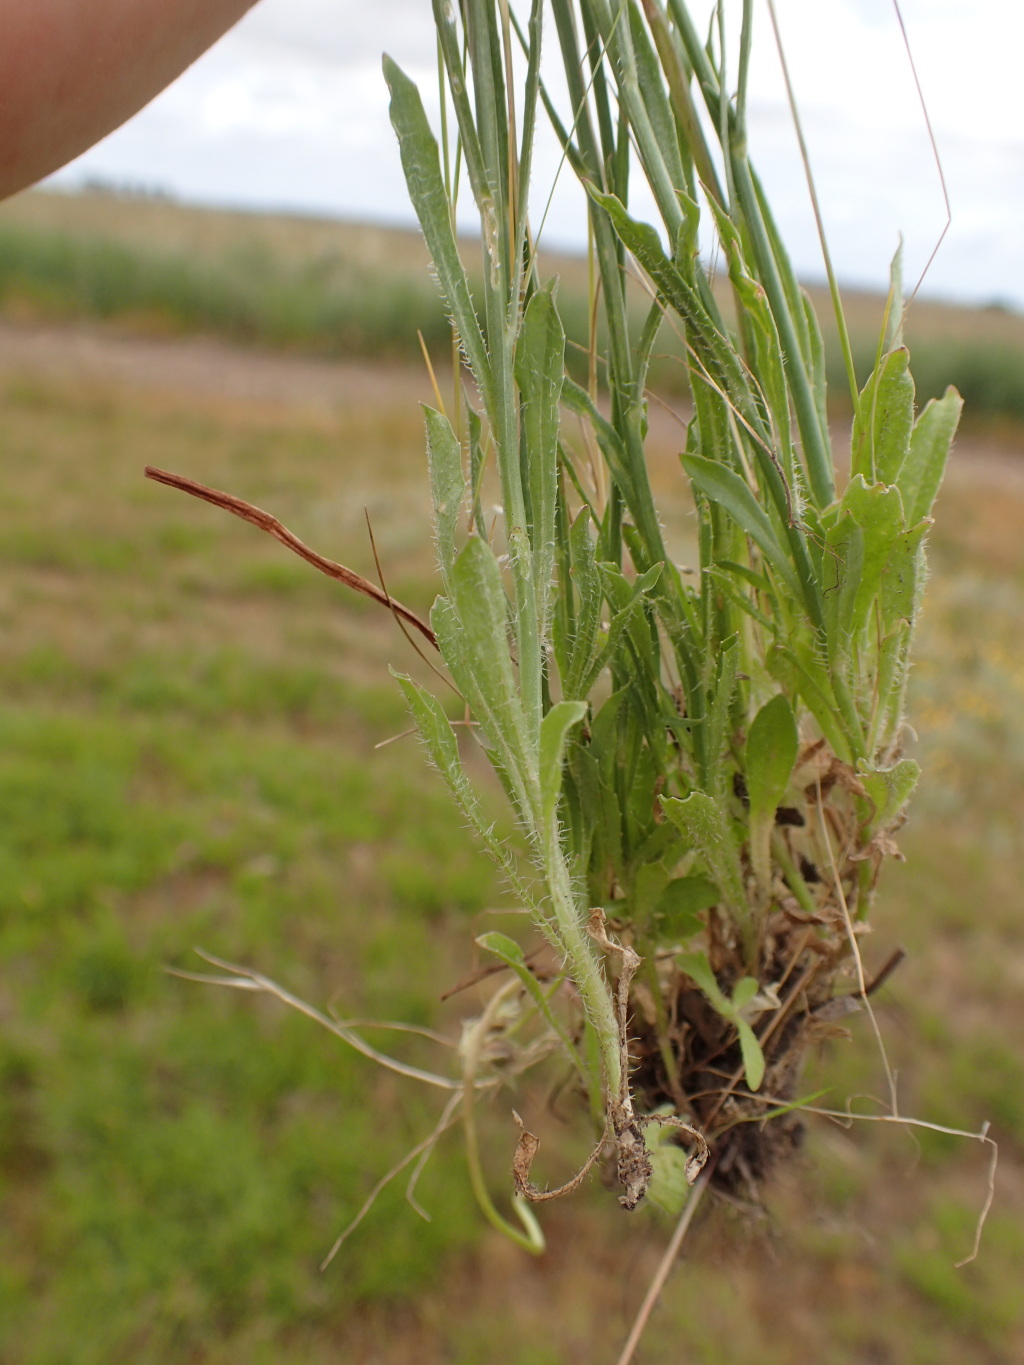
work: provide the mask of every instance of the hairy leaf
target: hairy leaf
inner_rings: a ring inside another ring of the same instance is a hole
[[[539,628],[542,638],[546,637],[554,563],[554,556],[559,420],[559,404],[563,378],[565,337],[552,293],[545,289],[534,295],[527,308],[515,355],[515,374],[522,398],[521,419],[521,438],[527,456],[524,483],[529,499],[530,537],[538,599],[542,606]]]
[[[909,352],[901,345],[883,356],[861,393],[854,419],[851,443],[851,475],[861,474],[868,483],[895,484],[908,453],[913,420],[914,384],[909,371]]]
[[[455,534],[465,492],[465,487],[460,446],[447,418],[428,406],[425,410],[428,456],[434,511],[435,534],[439,564],[446,588],[456,557]]]
[[[914,525],[930,514],[943,477],[947,460],[964,403],[955,388],[949,386],[941,399],[931,399],[916,420],[911,437],[909,452],[898,480],[909,525]]]
[[[563,701],[557,703],[543,719],[540,730],[540,781],[544,829],[548,829],[554,819],[562,784],[562,766],[569,731],[582,720],[587,712],[587,704],[582,701]]]
[[[391,92],[390,117],[398,138],[403,169],[408,190],[432,257],[435,269],[461,343],[479,384],[486,389],[490,382],[490,369],[485,343],[475,311],[467,277],[460,258],[452,225],[452,217],[441,173],[438,146],[429,126],[418,89],[390,57],[383,57],[384,76]]]
[[[778,538],[767,514],[758,502],[748,484],[733,470],[704,456],[688,454],[681,457],[681,462],[692,480],[711,502],[723,506],[743,530],[759,546],[772,568],[787,586],[795,600],[804,601],[804,594],[787,552]]]
[[[740,869],[738,851],[727,817],[715,801],[704,792],[695,791],[686,798],[663,797],[660,802],[665,813],[681,831],[688,845],[699,852],[710,876],[717,886],[722,901],[736,919],[742,922],[747,918],[747,907]]]

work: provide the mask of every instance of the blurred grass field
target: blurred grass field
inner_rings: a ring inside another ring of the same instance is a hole
[[[239,342],[325,355],[419,359],[418,331],[435,357],[450,354],[450,331],[430,275],[426,250],[418,233],[403,229],[232,211],[199,211],[167,199],[148,199],[95,191],[77,194],[30,191],[0,205],[0,317],[69,322],[105,318],[140,333],[180,335],[197,331]],[[995,303],[985,308],[958,307],[924,299],[915,304],[908,328],[920,398],[937,397],[953,382],[966,400],[969,425],[1024,421],[1024,316]],[[582,258],[542,251],[542,273],[560,276],[560,309],[570,340],[583,345],[589,340],[588,270]],[[872,370],[885,299],[852,290],[844,297],[860,383]],[[826,289],[810,287],[823,326],[832,396],[842,411],[849,406],[847,384]],[[679,392],[681,341],[665,328],[651,368],[651,383],[666,394]],[[638,336],[649,300],[638,286],[635,296],[635,325]],[[570,347],[569,358],[578,357],[580,380],[587,372],[582,353]],[[470,242],[465,253],[471,271],[480,249]],[[732,305],[723,283],[719,299],[727,313]]]
[[[422,1179],[426,1224],[391,1189],[322,1276],[317,1263],[382,1174],[430,1129],[439,1097],[375,1070],[311,1022],[268,1000],[169,978],[163,966],[199,967],[192,945],[265,972],[323,1009],[455,1030],[473,995],[438,1001],[473,965],[472,939],[507,902],[410,739],[374,748],[407,726],[386,666],[419,667],[386,614],[319,577],[253,529],[141,479],[146,462],[181,472],[264,505],[317,549],[373,577],[363,509],[368,508],[391,592],[423,611],[433,595],[418,399],[428,394],[420,371],[381,367],[372,386],[337,376],[336,398],[287,401],[287,362],[222,347],[204,352],[202,387],[167,363],[173,343],[137,341],[138,374],[98,380],[109,336],[97,331],[88,373],[70,342],[49,367],[8,326],[0,371],[0,625],[0,1362],[4,1365],[235,1365],[600,1365],[613,1361],[669,1231],[650,1209],[627,1217],[598,1183],[545,1215],[550,1251],[534,1262],[479,1225],[456,1136],[444,1142]],[[1024,1358],[1024,927],[1020,891],[1024,750],[1024,439],[1004,431],[1001,447],[963,441],[941,501],[912,711],[925,778],[900,842],[908,861],[887,868],[869,967],[901,942],[910,956],[878,1002],[906,1113],[972,1130],[988,1119],[1002,1151],[995,1203],[977,1263],[960,1270],[986,1190],[987,1153],[973,1143],[863,1123],[849,1131],[811,1119],[806,1148],[769,1191],[767,1217],[722,1205],[708,1207],[652,1321],[642,1360],[741,1365],[1010,1363]],[[830,1104],[885,1088],[867,1022],[854,1019],[851,1040],[826,1044],[805,1081]],[[583,1134],[566,1129],[566,1107],[530,1091],[516,1101],[544,1140],[545,1180]],[[686,542],[686,507],[667,424],[654,453],[677,545]],[[515,1135],[504,1100],[487,1116],[486,1149],[495,1190],[504,1190]],[[373,1033],[373,1042],[444,1066],[425,1042]],[[237,376],[259,362],[264,397],[242,393]]]

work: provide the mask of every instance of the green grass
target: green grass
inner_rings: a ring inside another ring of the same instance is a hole
[[[255,245],[207,258],[129,245],[96,236],[62,232],[41,233],[0,222],[0,300],[7,309],[28,310],[42,318],[64,320],[102,319],[134,322],[153,330],[179,332],[194,330],[263,346],[299,348],[334,355],[413,355],[418,328],[433,350],[443,352],[448,343],[447,323],[427,280],[360,271],[354,263],[316,261],[290,266]]]
[[[450,334],[418,233],[337,222],[193,209],[182,205],[95,192],[72,195],[30,191],[0,206],[0,315],[56,321],[107,320],[145,332],[201,332],[249,344],[337,356],[418,358],[417,328],[436,357],[450,354]],[[1009,310],[959,308],[923,301],[911,311],[908,329],[920,399],[940,395],[951,382],[965,396],[968,420],[1024,419],[1024,319]],[[587,276],[585,261],[553,254],[544,261],[544,275],[560,275],[560,308],[568,335],[579,346],[588,339]],[[849,315],[861,383],[872,368],[883,299],[851,292]],[[665,328],[651,370],[651,383],[667,395],[685,391],[680,340]],[[823,289],[812,288],[829,349],[829,393],[840,411],[848,404],[846,380]],[[571,345],[568,358],[577,380],[586,379],[586,359]],[[638,336],[648,301],[637,290],[634,329]]]
[[[223,442],[197,447],[194,415],[179,418],[50,390],[48,405],[21,403],[18,387],[4,409],[11,450],[33,464],[30,478],[7,466],[1,534],[4,575],[0,793],[0,957],[5,985],[0,1065],[0,1358],[6,1363],[200,1358],[220,1340],[244,1341],[255,1352],[293,1323],[324,1324],[346,1303],[401,1300],[431,1284],[446,1253],[473,1241],[475,1224],[458,1154],[451,1147],[425,1178],[422,1199],[445,1216],[423,1226],[399,1196],[384,1198],[362,1253],[324,1280],[315,1266],[377,1177],[429,1128],[438,1105],[425,1095],[390,1085],[371,1067],[285,1008],[168,978],[164,965],[200,966],[191,945],[263,967],[322,1004],[336,994],[341,1011],[436,1022],[438,984],[455,968],[435,930],[495,903],[494,880],[407,743],[373,753],[372,743],[404,728],[404,711],[389,685],[370,687],[345,664],[347,634],[403,655],[402,638],[310,579],[297,610],[272,587],[281,562],[244,530],[234,562],[222,573],[226,526],[141,481],[141,455],[170,429],[169,461],[230,479],[218,460],[238,458],[231,424],[212,422]],[[305,473],[322,487],[334,440],[306,433]],[[105,450],[103,487],[76,475],[74,463],[95,442]],[[282,433],[243,431],[250,482],[264,443]],[[343,656],[332,671],[310,639],[317,629]]]
[[[1024,421],[1024,341],[1003,341],[980,338],[968,340],[955,335],[937,335],[929,328],[915,326],[916,320],[912,311],[908,335],[913,357],[913,370],[919,404],[941,396],[950,384],[963,396],[968,423],[976,425],[983,421]],[[832,398],[840,408],[848,405],[848,389],[840,356],[834,350],[829,352],[828,379]],[[861,382],[871,373],[875,359],[875,339],[854,336],[854,356],[857,373]]]
[[[91,714],[39,688],[34,705],[11,703],[0,727],[5,758],[0,790],[4,822],[0,949],[18,1012],[1,1054],[0,1165],[7,1205],[0,1257],[10,1268],[44,1255],[42,1290],[12,1272],[0,1292],[3,1343],[14,1361],[163,1359],[200,1350],[209,1337],[308,1319],[343,1300],[403,1297],[430,1282],[441,1254],[471,1237],[472,1222],[458,1160],[442,1160],[423,1188],[426,1202],[444,1206],[446,1217],[414,1233],[412,1212],[390,1200],[370,1229],[371,1251],[322,1284],[313,1267],[378,1175],[429,1125],[431,1107],[417,1094],[392,1095],[372,1070],[298,1017],[164,976],[164,963],[201,966],[188,951],[194,942],[229,958],[257,963],[320,1001],[337,990],[342,1009],[433,1020],[443,961],[422,926],[423,904],[408,897],[409,866],[424,859],[409,813],[413,793],[386,759],[372,775],[358,743],[321,736],[315,744],[274,725],[190,715],[175,703]],[[415,785],[416,821],[430,831],[434,916],[481,909],[493,889],[430,783]],[[353,874],[355,851],[367,846],[385,853],[372,868]],[[425,971],[410,977],[404,955],[413,947]]]
[[[515,1365],[612,1361],[662,1247],[667,1226],[645,1212],[627,1221],[599,1189],[545,1219],[551,1251],[539,1265],[479,1229],[456,1140],[441,1148],[423,1180],[429,1225],[389,1193],[324,1277],[316,1264],[379,1176],[426,1132],[439,1108],[436,1097],[376,1071],[311,1023],[271,1001],[169,978],[164,965],[197,966],[193,944],[261,969],[316,1003],[355,1013],[452,1027],[473,997],[440,1006],[437,996],[471,969],[473,933],[522,923],[483,916],[500,892],[436,781],[409,740],[372,748],[407,725],[385,665],[409,666],[408,648],[386,618],[293,564],[259,533],[140,479],[147,459],[237,491],[274,511],[319,548],[372,575],[355,487],[380,493],[375,526],[389,574],[421,609],[431,598],[429,533],[408,521],[423,467],[415,400],[400,387],[384,409],[356,405],[328,419],[21,379],[0,392],[6,452],[0,492],[0,1354],[3,1365],[350,1364],[491,1365],[496,1351]],[[847,1135],[812,1126],[809,1152],[778,1179],[769,1234],[718,1208],[701,1228],[652,1325],[646,1357],[666,1365],[686,1355],[735,1365],[1015,1359],[1024,1330],[1020,1309],[1020,991],[1009,969],[1019,957],[1020,830],[1010,816],[1021,784],[1024,498],[957,478],[945,495],[913,705],[926,777],[865,952],[874,964],[899,940],[911,954],[879,1004],[909,1111],[967,1124],[992,1120],[1007,1172],[978,1267],[957,1273],[985,1186],[985,1154],[955,1142],[914,1144],[866,1125]],[[854,1041],[830,1044],[807,1077],[807,1089],[881,1090],[868,1030],[854,1019]],[[545,1142],[538,1163],[554,1181],[572,1167],[559,1153],[565,1097],[523,1093]],[[505,1109],[486,1115],[486,1163],[499,1199],[515,1139]],[[373,1039],[437,1064],[428,1043]],[[675,478],[668,447],[655,478]]]

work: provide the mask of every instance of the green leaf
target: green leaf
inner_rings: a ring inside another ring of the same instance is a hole
[[[761,889],[767,891],[771,884],[770,840],[776,812],[785,795],[797,756],[799,742],[797,728],[791,705],[785,695],[780,693],[767,702],[759,711],[751,725],[747,740],[745,770],[749,803],[751,860]]]
[[[485,700],[486,707],[499,719],[499,731],[509,736],[519,733],[523,723],[508,640],[508,602],[497,561],[489,545],[477,535],[469,539],[456,559],[452,572],[451,601],[464,633],[465,645],[477,688]]]
[[[759,439],[768,443],[770,435],[735,348],[711,318],[698,292],[664,251],[656,231],[649,225],[632,218],[621,201],[613,195],[603,193],[588,183],[589,195],[608,215],[619,238],[651,278],[667,302],[684,320],[689,334],[687,340],[700,359],[695,375],[699,384],[702,371],[706,371],[715,385],[723,389]]]
[[[652,919],[657,936],[661,941],[684,940],[704,928],[699,912],[714,906],[720,897],[716,884],[700,874],[669,880],[654,907]]]
[[[455,534],[465,492],[465,487],[460,446],[448,419],[432,408],[425,407],[428,459],[434,510],[435,532],[439,565],[446,588],[456,556]]]
[[[806,367],[810,379],[814,402],[823,432],[828,430],[826,382],[826,357],[820,324],[813,304],[805,289],[800,288],[800,311],[805,326],[807,342],[805,356]]]
[[[569,665],[567,676],[563,678],[563,696],[567,698],[583,698],[589,690],[588,679],[599,649],[599,634],[603,591],[590,532],[590,515],[587,508],[582,508],[570,530],[571,571],[573,584],[579,596],[579,609],[576,615],[576,628],[569,652]]]
[[[676,960],[683,971],[694,980],[716,1011],[726,1017],[730,1017],[733,1012],[733,1006],[719,986],[704,950],[694,952],[678,954]]]
[[[476,937],[475,942],[485,950],[493,953],[513,969],[525,971],[533,988],[539,989],[539,984],[534,976],[530,972],[521,946],[509,936],[497,931],[492,931]],[[524,979],[524,985],[534,994],[529,984]]]
[[[725,803],[727,782],[726,764],[723,752],[729,737],[731,708],[736,685],[740,646],[739,637],[733,637],[719,654],[715,682],[715,692],[707,711],[703,732],[699,737],[702,754],[702,785],[713,801],[720,806]]]
[[[735,575],[731,570],[722,568],[722,562],[710,566],[705,572],[716,586],[716,591],[721,590],[733,605],[759,623],[769,641],[775,637],[780,624],[758,609],[751,596],[743,591]],[[774,589],[768,586],[762,589],[767,592],[770,599],[775,599]]]
[[[745,1009],[757,995],[759,990],[759,984],[755,977],[744,976],[735,983],[732,996],[732,1003],[737,1012]]]
[[[687,798],[661,797],[661,804],[666,814],[683,834],[689,847],[699,852],[712,879],[718,888],[721,901],[742,925],[747,921],[748,911],[740,869],[738,851],[725,813],[705,792],[694,791]]]
[[[741,1018],[737,1018],[737,1029],[747,1084],[751,1090],[756,1092],[761,1086],[765,1072],[765,1059],[759,1042],[750,1025]]]
[[[605,776],[598,760],[590,746],[574,743],[569,746],[568,760],[571,774],[580,794],[581,808],[588,812],[583,835],[591,847],[591,864],[603,874],[610,870],[619,882],[623,877],[622,818],[615,789]]]
[[[441,653],[458,687],[495,751],[492,760],[499,764],[502,775],[512,784],[510,789],[522,817],[532,825],[540,818],[536,741],[532,739],[517,690],[507,634],[507,601],[499,568],[490,547],[477,536],[472,536],[458,555],[451,576],[451,599],[438,598],[430,617]]]
[[[520,945],[510,937],[498,931],[492,931],[476,937],[475,941],[477,945],[496,956],[514,972],[546,1022],[552,1029],[576,1064],[582,1075],[583,1065],[576,1048],[562,1024],[552,1012],[546,995],[530,968]]]
[[[885,342],[888,348],[892,349],[903,345],[903,333],[906,310],[906,303],[903,290],[903,244],[901,236],[890,265],[890,283],[888,317]]]
[[[909,371],[909,352],[901,345],[883,357],[862,391],[854,419],[851,443],[851,475],[861,474],[868,484],[896,482],[908,453],[913,420],[914,384]]]
[[[669,879],[669,869],[661,862],[647,862],[640,865],[635,874],[630,896],[630,917],[636,928],[638,934],[643,934]]]
[[[786,585],[795,601],[804,602],[804,594],[791,562],[776,534],[768,516],[745,481],[733,470],[702,455],[686,454],[681,457],[681,462],[693,482],[710,501],[725,508],[742,529],[759,546],[769,564]]]
[[[599,565],[600,577],[614,611],[604,642],[575,687],[579,695],[587,695],[604,668],[612,665],[620,648],[624,636],[635,620],[638,609],[657,583],[663,571],[664,565],[660,563],[653,566],[629,585],[617,566],[606,564]],[[653,662],[648,676],[654,676],[656,668]]]
[[[924,578],[923,543],[931,522],[925,521],[896,537],[880,581],[879,598],[884,632],[888,633],[901,621],[905,621],[912,627],[917,617]]]
[[[568,467],[562,464],[557,473],[555,531],[555,572],[557,576],[557,587],[553,594],[550,629],[553,664],[559,679],[563,680],[562,696],[566,696],[563,683],[569,673],[571,652],[578,630],[576,594],[573,590],[573,576],[571,536],[564,475],[568,472]],[[585,506],[581,511],[585,514],[589,511]]]
[[[567,741],[570,730],[582,721],[587,712],[587,704],[583,701],[569,701],[563,700],[555,704],[543,719],[540,729],[539,761],[541,795],[544,829],[548,830],[554,820],[562,785],[562,766]]]
[[[709,202],[729,264],[729,274],[737,302],[737,310],[745,344],[747,362],[763,396],[767,410],[775,417],[780,460],[787,483],[792,487],[794,476],[789,392],[786,383],[785,364],[776,324],[764,287],[748,271],[738,230],[726,211],[711,198]]]
[[[624,611],[636,604],[655,587],[662,574],[664,566],[661,562],[654,565],[630,583],[619,567],[612,563],[601,563],[599,569],[606,595],[614,611]]]
[[[964,402],[955,388],[949,387],[941,399],[930,400],[917,419],[911,436],[909,452],[899,479],[908,525],[914,525],[930,513],[941,482]]]
[[[724,559],[717,559],[708,569],[709,573],[720,575],[724,581],[730,578],[738,578],[747,583],[757,591],[771,597],[775,594],[773,586],[768,578],[763,574],[759,574],[747,566],[737,562]]]
[[[751,1001],[758,991],[758,984],[755,979],[746,977],[737,982],[732,1001],[725,996],[715,977],[705,953],[700,951],[678,955],[677,961],[684,972],[694,980],[713,1008],[736,1028],[748,1086],[754,1091],[758,1090],[764,1078],[765,1062],[761,1047],[750,1025],[742,1016],[741,1009]]]
[[[543,924],[543,917],[539,912],[536,899],[519,877],[513,858],[495,834],[493,825],[482,817],[477,796],[471,786],[462,764],[454,731],[437,699],[407,676],[392,672],[405,696],[412,716],[431,760],[444,779],[461,811],[481,839],[488,852],[504,873],[515,893],[524,905],[535,911],[538,921]]]
[[[856,757],[854,746],[842,727],[830,679],[816,659],[812,657],[805,659],[794,649],[776,642],[768,650],[765,656],[766,670],[791,694],[798,694],[813,715],[833,751],[848,763]]]
[[[912,759],[902,759],[890,768],[859,772],[858,776],[875,808],[875,812],[870,822],[871,829],[884,829],[888,827],[904,807],[915,789],[920,775],[919,765]]]
[[[643,725],[634,698],[630,698],[633,722],[627,731],[628,739],[624,747],[621,784],[627,856],[646,844],[651,835],[658,828],[656,812],[662,768],[658,763],[650,746],[644,742]]]
[[[478,531],[485,525],[481,499],[484,461],[485,457],[481,438],[482,434],[482,424],[480,416],[472,406],[467,403],[465,408],[467,423],[467,434],[469,450],[469,477],[472,509],[471,522],[472,528]]]
[[[875,721],[872,727],[870,752],[885,751],[896,735],[902,720],[903,703],[912,633],[908,620],[900,619],[893,622],[879,644],[875,689],[877,697]]]
[[[464,350],[478,382],[485,391],[490,387],[490,367],[483,337],[474,308],[469,284],[460,258],[452,225],[451,207],[446,194],[441,173],[438,146],[429,126],[417,87],[386,54],[383,58],[383,72],[391,94],[390,117],[399,141],[400,154],[408,191],[422,228],[440,285]]]
[[[786,696],[780,693],[771,698],[758,712],[750,727],[746,751],[746,781],[751,810],[768,812],[772,817],[785,794],[797,755],[798,745],[798,732],[791,705]]]
[[[465,779],[454,731],[438,700],[406,675],[394,674],[401,687],[413,718],[434,764],[453,788],[461,788]]]
[[[880,635],[875,686],[876,700],[875,721],[872,728],[872,752],[886,748],[895,736],[901,723],[913,630],[920,604],[925,574],[924,540],[931,523],[927,519],[897,537],[880,583],[879,596]]]
[[[833,659],[848,658],[851,652],[855,627],[855,611],[859,587],[863,578],[864,556],[864,531],[848,511],[844,511],[837,522],[826,530],[822,559],[823,609],[826,630]]]
[[[862,530],[862,545],[859,564],[854,575],[845,583],[846,601],[853,595],[850,620],[851,629],[856,635],[872,618],[881,582],[891,560],[898,538],[905,528],[903,503],[898,487],[877,483],[869,486],[860,474],[851,479],[840,504],[843,514],[848,513]]]
[[[527,307],[515,355],[515,374],[522,398],[521,415],[521,435],[526,457],[525,483],[529,499],[530,536],[538,598],[542,605],[540,633],[546,639],[554,564],[555,529],[560,397],[564,372],[565,337],[552,292],[544,290],[535,294]]]
[[[440,595],[435,600],[430,613],[430,623],[436,635],[438,648],[444,661],[452,675],[459,691],[471,709],[476,710],[482,701],[478,696],[462,626],[449,598]]]

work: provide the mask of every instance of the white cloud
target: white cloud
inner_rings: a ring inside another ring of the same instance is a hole
[[[428,0],[262,0],[233,32],[142,113],[59,176],[66,183],[91,175],[162,185],[185,198],[406,221],[410,218],[380,70],[380,54],[385,47],[420,84],[429,110],[436,106],[433,28]],[[905,237],[908,279],[923,266],[942,227],[944,211],[935,164],[892,0],[775,0],[838,271],[849,280],[882,287],[899,233]],[[930,292],[968,299],[1008,298],[1024,306],[1024,126],[1017,67],[1024,44],[1024,6],[1003,0],[903,0],[903,16],[940,147],[953,203],[953,226],[927,283]],[[757,8],[750,100],[751,147],[800,271],[820,276],[819,253],[765,5]],[[581,199],[573,186],[559,183],[546,224],[549,241],[579,244],[583,239]],[[551,146],[538,149],[537,213],[541,212],[559,158]]]

